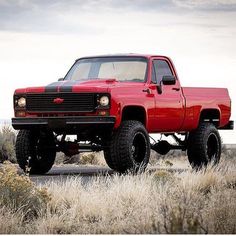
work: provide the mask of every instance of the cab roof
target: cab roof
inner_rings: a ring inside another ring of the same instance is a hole
[[[112,57],[143,57],[149,59],[153,57],[162,57],[169,58],[166,56],[160,55],[144,54],[128,53],[126,54],[113,54],[99,55],[89,56],[78,58],[76,61],[80,59],[96,58]]]

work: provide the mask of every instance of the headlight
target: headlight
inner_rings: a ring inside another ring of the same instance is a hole
[[[24,97],[20,97],[22,98],[19,98],[17,102],[18,106],[22,108],[26,106],[26,99]]]
[[[108,106],[109,104],[109,98],[106,96],[102,96],[99,101],[100,105],[103,106]]]

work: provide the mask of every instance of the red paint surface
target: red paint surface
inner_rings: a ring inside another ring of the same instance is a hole
[[[109,93],[111,94],[111,102],[110,115],[116,117],[115,129],[119,127],[122,117],[122,111],[127,106],[138,106],[144,108],[146,115],[146,123],[145,125],[148,131],[153,133],[190,131],[197,128],[201,112],[206,109],[215,109],[219,111],[220,117],[219,127],[226,125],[229,121],[231,113],[230,97],[226,88],[203,88],[181,87],[179,79],[173,63],[168,57],[162,56],[158,56],[144,55],[148,60],[148,68],[147,81],[143,83],[132,82],[128,83],[117,82],[115,79],[107,80],[96,80],[88,81],[74,85],[72,91],[78,93],[82,92]],[[162,85],[163,90],[162,94],[158,94],[156,86],[151,82],[152,60],[155,59],[163,59],[168,62],[177,80],[176,85]],[[32,87],[34,88],[17,89],[14,94],[37,93],[43,93],[46,89],[43,87]],[[91,113],[73,113],[73,115],[98,115],[98,111]],[[27,116],[35,117],[37,114],[31,114],[27,113]],[[150,89],[150,94],[142,91],[146,89]],[[139,55],[129,54],[125,56],[141,56]],[[58,116],[63,116],[67,114],[58,114]],[[176,88],[181,90],[177,91],[176,92]]]

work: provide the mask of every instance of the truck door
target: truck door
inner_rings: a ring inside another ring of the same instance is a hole
[[[155,96],[156,104],[155,111],[156,123],[155,125],[156,131],[167,132],[178,131],[181,127],[183,122],[184,116],[184,101],[179,81],[176,74],[174,69],[169,61],[165,58],[157,58],[152,61],[152,83],[160,85],[161,91],[155,90]],[[163,85],[161,81],[164,76],[175,76],[176,81],[174,85]]]

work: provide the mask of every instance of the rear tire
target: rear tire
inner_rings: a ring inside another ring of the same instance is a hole
[[[188,142],[188,147],[187,152],[189,161],[192,167],[196,169],[206,166],[210,163],[216,164],[219,162],[221,154],[221,139],[218,131],[214,125],[210,123],[201,123],[198,128],[194,131],[190,132]]]
[[[29,130],[20,130],[17,136],[16,143],[16,155],[17,161],[21,169],[25,171],[27,166],[29,167],[29,174],[44,174],[50,170],[54,163],[56,155],[56,147],[53,133],[51,132],[40,133],[40,132]]]
[[[149,161],[150,153],[150,143],[148,134],[145,128],[141,122],[133,120],[124,121],[113,135],[109,144],[109,146],[104,152],[105,159],[109,167],[121,173],[125,172],[130,171],[136,172],[145,170],[146,167]]]

